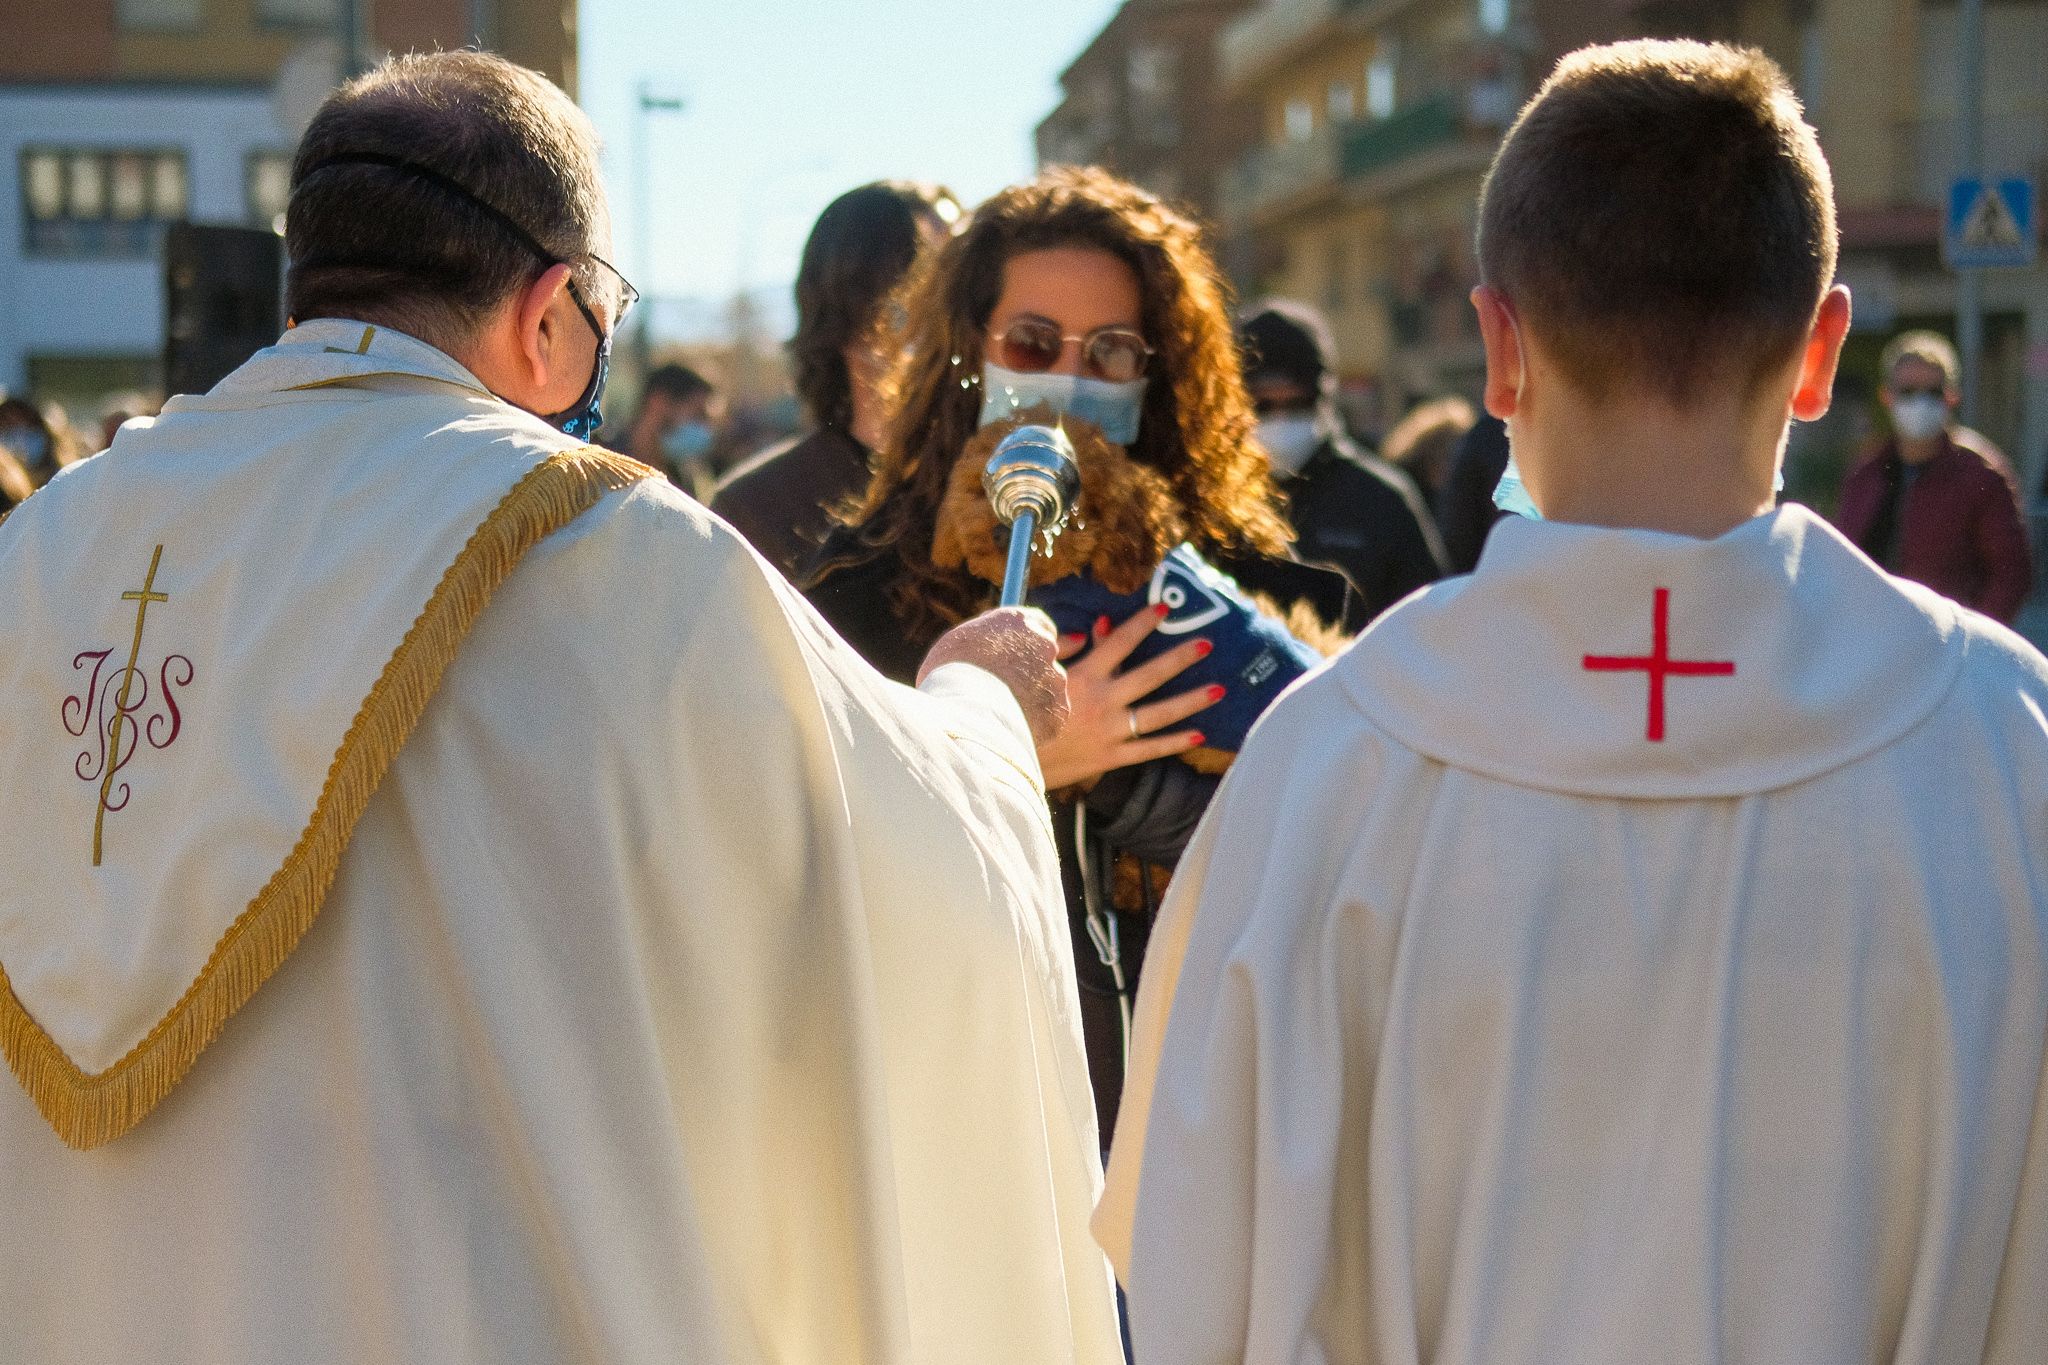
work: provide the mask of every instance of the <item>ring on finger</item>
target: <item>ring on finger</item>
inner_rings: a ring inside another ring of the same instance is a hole
[[[1135,708],[1126,710],[1130,739],[1135,741],[1142,737],[1138,718]]]

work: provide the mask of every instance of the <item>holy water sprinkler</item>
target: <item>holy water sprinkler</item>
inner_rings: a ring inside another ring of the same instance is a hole
[[[1061,532],[1078,499],[1080,484],[1078,467],[1071,442],[1060,428],[1043,425],[1023,425],[1001,439],[984,470],[983,485],[997,518],[1010,528],[1010,540],[1000,605],[1021,606],[1025,595],[1029,561],[1035,537],[1042,531],[1049,540]]]

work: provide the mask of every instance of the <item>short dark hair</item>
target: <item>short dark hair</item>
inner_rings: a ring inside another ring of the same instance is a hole
[[[646,395],[658,394],[675,402],[684,402],[699,396],[711,396],[715,387],[699,372],[680,363],[663,363],[649,372],[644,386]]]
[[[1919,362],[1937,370],[1941,373],[1945,389],[1952,391],[1960,388],[1960,363],[1956,350],[1948,340],[1937,332],[1921,329],[1906,332],[1896,337],[1885,346],[1880,359],[1881,382],[1889,389],[1899,364],[1908,360]]]
[[[1599,402],[1618,380],[1642,380],[1678,407],[1690,406],[1707,386],[1734,380],[1749,387],[1786,361],[1806,335],[1836,267],[1837,233],[1830,173],[1822,151],[1781,69],[1757,50],[1690,41],[1637,41],[1583,49],[1566,56],[1510,128],[1485,181],[1479,213],[1478,254],[1482,277],[1510,297],[1522,321],[1558,359],[1570,381]]]
[[[398,56],[329,95],[309,126],[294,157],[286,228],[288,313],[298,321],[333,315],[383,323],[436,343],[468,337],[483,316],[552,265],[542,254],[575,267],[577,282],[615,316],[618,302],[590,260],[608,229],[594,129],[566,95],[541,75],[489,53],[461,51]]]
[[[948,189],[922,183],[894,180],[866,184],[839,196],[821,213],[806,242],[794,288],[798,320],[789,348],[797,394],[817,424],[844,430],[852,424],[852,393],[843,351],[873,326],[880,305],[905,277],[920,251],[922,230],[928,223],[947,227],[959,217],[959,203]]]

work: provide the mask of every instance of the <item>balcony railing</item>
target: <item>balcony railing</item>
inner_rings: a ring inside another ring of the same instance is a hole
[[[1426,151],[1464,138],[1466,127],[1464,112],[1457,97],[1440,93],[1398,110],[1385,119],[1352,127],[1342,140],[1341,171],[1346,178],[1363,178]]]
[[[1305,39],[1311,32],[1343,10],[1355,8],[1354,0],[1268,0],[1225,29],[1219,43],[1218,58],[1221,80],[1230,87],[1260,71]]]
[[[1255,226],[1259,220],[1340,191],[1366,178],[1396,170],[1437,149],[1466,145],[1482,151],[1491,146],[1495,132],[1471,127],[1459,96],[1445,92],[1414,103],[1383,119],[1327,125],[1310,138],[1258,149],[1242,160],[1226,179],[1220,205],[1222,220],[1234,229]]]

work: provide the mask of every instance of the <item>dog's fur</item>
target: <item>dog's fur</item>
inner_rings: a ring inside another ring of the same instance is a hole
[[[984,427],[967,443],[951,474],[936,524],[931,557],[941,568],[962,568],[991,583],[1003,582],[1009,534],[996,517],[983,490],[982,474],[999,440],[1024,424],[1060,425],[1073,446],[1082,484],[1076,511],[1047,554],[1034,554],[1029,573],[1030,585],[1039,586],[1085,572],[1116,594],[1130,594],[1143,590],[1165,555],[1188,538],[1187,519],[1165,476],[1131,459],[1121,448],[1108,443],[1091,423],[1060,417],[1042,404],[1013,420]]]

